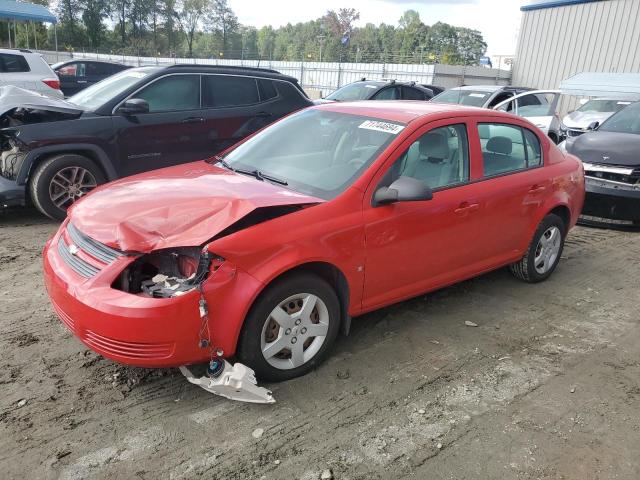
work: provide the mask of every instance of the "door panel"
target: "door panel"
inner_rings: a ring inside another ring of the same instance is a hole
[[[478,217],[489,235],[480,237],[476,245],[479,254],[486,259],[488,263],[497,265],[518,257],[522,245],[527,243],[522,237],[530,231],[531,218],[535,218],[538,210],[551,190],[551,181],[545,169],[541,166],[544,155],[540,155],[544,144],[532,131],[517,125],[495,124],[495,119],[478,125],[479,137],[485,178],[477,183],[482,187],[477,193],[480,208]],[[500,141],[491,140],[495,137],[501,137]]]
[[[206,125],[200,105],[200,75],[188,75],[169,75],[151,83],[132,96],[148,101],[150,108],[149,113],[132,116],[118,114],[114,115],[114,126],[120,150],[121,175],[129,175],[143,171],[208,158],[208,143]]]
[[[417,132],[404,144],[395,158],[386,165],[372,182],[365,196],[364,216],[367,253],[363,307],[370,309],[453,282],[469,271],[478,263],[477,254],[471,242],[482,232],[477,213],[479,206],[477,198],[478,187],[474,184],[465,184],[469,177],[469,165],[458,170],[459,178],[443,173],[448,163],[458,158],[468,157],[469,147],[464,123],[449,125],[445,122],[433,122]],[[418,179],[431,186],[440,186],[441,190],[434,191],[433,200],[413,202],[401,202],[384,206],[372,206],[370,202],[374,192],[381,185],[386,185],[400,174]],[[446,131],[456,131],[453,137],[446,138]],[[457,142],[458,148],[451,149]]]

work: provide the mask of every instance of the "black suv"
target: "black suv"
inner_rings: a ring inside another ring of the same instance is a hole
[[[114,75],[78,93],[66,101],[46,98],[14,87],[0,88],[0,205],[24,204],[28,196],[43,214],[57,219],[64,218],[69,205],[99,184],[140,172],[211,157],[261,128],[287,114],[312,104],[296,80],[273,70],[229,67],[175,65],[167,67],[145,67],[129,69]]]

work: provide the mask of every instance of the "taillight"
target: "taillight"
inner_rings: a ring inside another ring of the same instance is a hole
[[[54,79],[50,78],[44,78],[46,79],[42,79],[42,82],[46,84],[48,86],[53,89],[58,90],[60,89],[60,81],[58,78]]]

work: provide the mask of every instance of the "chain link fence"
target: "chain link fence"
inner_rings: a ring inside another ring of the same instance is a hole
[[[352,63],[261,60],[176,58],[164,57],[146,57],[93,53],[78,53],[42,51],[40,52],[49,63],[73,59],[83,59],[112,61],[134,66],[146,66],[180,64],[235,66],[270,68],[291,76],[297,78],[303,88],[317,91],[320,95],[325,95],[344,85],[364,78],[373,80],[392,79],[405,82],[412,81],[422,84],[432,84],[447,88],[465,85],[509,85],[511,77],[511,71],[494,69],[477,66],[465,66],[434,64],[370,63]]]

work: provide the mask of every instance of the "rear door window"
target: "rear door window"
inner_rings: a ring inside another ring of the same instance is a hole
[[[397,86],[395,87],[388,87],[382,89],[374,95],[373,100],[393,100],[400,99],[400,90]]]
[[[489,177],[504,174],[542,165],[541,144],[537,136],[530,130],[513,125],[493,123],[478,124],[478,131],[480,138],[483,156],[484,176]]]
[[[202,84],[203,104],[204,108],[215,108],[241,106],[254,104],[259,102],[258,86],[255,78],[248,77],[221,75],[204,75]]]
[[[405,100],[425,100],[425,94],[421,91],[413,87],[403,86],[402,89],[402,98]]]
[[[200,109],[200,75],[171,75],[162,78],[152,83],[136,94],[135,93],[134,98],[139,98],[148,102],[150,112],[161,112],[191,110]]]
[[[0,54],[0,70],[4,73],[14,73],[29,72],[30,68],[28,62],[24,57],[20,55],[6,54]]]

